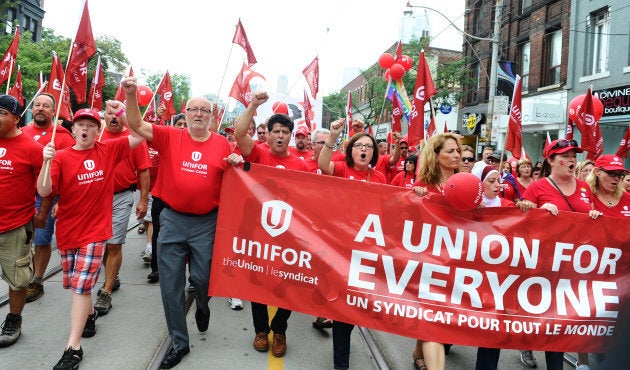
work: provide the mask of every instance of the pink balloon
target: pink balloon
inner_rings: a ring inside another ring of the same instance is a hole
[[[454,209],[462,211],[472,210],[478,207],[482,200],[483,186],[480,180],[473,174],[464,172],[460,172],[451,176],[447,181],[444,187],[444,195],[447,202]]]
[[[273,103],[272,108],[273,113],[276,114],[280,113],[283,114],[288,115],[288,107],[286,103],[278,101],[277,101]]]
[[[380,66],[384,69],[387,69],[391,67],[394,63],[394,58],[391,54],[387,53],[383,53],[379,58],[378,62]]]
[[[396,80],[400,79],[404,76],[405,72],[404,68],[401,64],[395,63],[389,69],[391,77]]]
[[[406,72],[407,71],[413,66],[413,62],[412,58],[406,55],[402,55],[396,62],[402,65]]]

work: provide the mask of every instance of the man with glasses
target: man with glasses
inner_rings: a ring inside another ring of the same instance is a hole
[[[184,302],[186,260],[188,260],[191,281],[195,289],[196,308],[195,317],[198,330],[204,333],[208,328],[210,316],[208,289],[222,178],[227,163],[224,159],[230,154],[230,147],[225,137],[209,130],[212,119],[212,104],[204,97],[193,97],[187,102],[186,109],[187,129],[181,130],[168,126],[156,126],[142,120],[136,95],[137,83],[135,78],[131,77],[122,82],[127,96],[127,119],[132,130],[152,143],[161,155],[158,177],[153,193],[163,201],[164,207],[160,215],[158,266],[162,299],[169,334],[173,345],[161,364],[161,368],[173,368],[190,351]],[[247,129],[248,121],[243,130],[244,134]]]
[[[475,173],[481,173],[481,172],[486,166],[491,165],[489,158],[494,152],[494,149],[490,146],[485,146],[482,152],[482,159],[474,164],[472,171],[473,175]]]
[[[318,159],[322,149],[326,141],[330,134],[330,130],[323,128],[317,128],[312,134],[312,140],[313,152],[312,156],[305,160],[307,166],[310,173],[311,172],[321,174],[321,172],[318,168]]]
[[[251,162],[280,168],[298,170],[308,172],[308,168],[304,160],[299,159],[296,155],[290,152],[288,148],[294,124],[286,114],[278,113],[272,115],[267,121],[267,128],[272,146],[268,149],[261,145],[255,145],[254,141],[246,132],[248,123],[253,117],[258,107],[270,98],[266,92],[261,91],[254,94],[250,103],[243,114],[239,118],[236,126],[235,135],[238,145],[244,157]],[[272,355],[276,357],[283,357],[287,349],[286,338],[287,321],[292,311],[279,307],[270,323],[268,315],[267,305],[251,301],[253,319],[255,330],[254,348],[258,351],[265,352],[269,350],[268,335],[272,330],[274,334],[271,349]],[[235,153],[228,158],[232,164],[243,160],[234,160]]]
[[[257,139],[256,145],[266,144],[267,143],[267,139],[266,124],[264,123],[260,123],[257,127],[256,131]]]
[[[52,216],[52,207],[56,202],[56,198],[42,198],[36,195],[36,206],[39,210],[34,220],[35,234],[33,239],[34,249],[34,276],[28,287],[26,302],[32,302],[38,299],[44,294],[43,281],[43,276],[50,260],[52,249],[52,239],[54,232],[55,220]],[[53,129],[53,120],[55,105],[55,98],[50,93],[40,93],[34,100],[32,110],[33,122],[21,129],[23,133],[31,137],[38,143],[43,146],[47,145],[51,140]],[[60,125],[56,127],[55,146],[57,150],[64,149],[75,144],[75,140],[67,129]]]

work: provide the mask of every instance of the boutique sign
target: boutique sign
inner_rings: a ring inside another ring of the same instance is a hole
[[[630,114],[630,85],[626,85],[608,89],[598,90],[595,91],[598,95],[604,106],[604,117]]]

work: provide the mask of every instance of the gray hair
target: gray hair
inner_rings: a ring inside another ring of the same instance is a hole
[[[317,134],[323,134],[330,135],[330,130],[323,128],[318,128],[311,133],[311,141],[314,142],[316,141]]]

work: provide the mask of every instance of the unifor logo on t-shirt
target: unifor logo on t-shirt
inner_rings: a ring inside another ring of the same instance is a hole
[[[267,233],[273,237],[275,237],[283,233],[288,230],[291,220],[293,208],[288,204],[279,200],[271,200],[263,203],[261,214],[261,224]]]
[[[192,154],[192,160],[196,162],[197,162],[201,159],[202,155],[202,153],[197,151],[193,151]]]
[[[4,157],[5,156],[7,151],[6,152],[6,148],[0,148],[0,158]]]
[[[86,160],[82,163],[84,163],[84,168],[85,166],[86,170],[91,171],[95,168],[95,164],[93,160]]]

